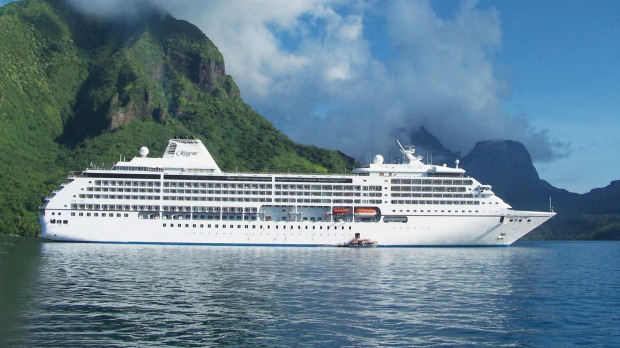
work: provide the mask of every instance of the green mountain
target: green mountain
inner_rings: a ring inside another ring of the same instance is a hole
[[[26,0],[7,4],[0,9],[0,234],[32,235],[38,232],[37,210],[42,201],[65,178],[67,170],[80,170],[92,163],[112,163],[121,156],[132,158],[141,146],[149,146],[154,157],[162,154],[168,139],[178,136],[193,136],[203,140],[222,169],[228,171],[344,172],[352,169],[354,160],[341,153],[294,143],[242,100],[237,85],[225,71],[224,59],[212,42],[196,27],[153,8],[145,8],[142,17],[130,23],[93,18],[77,12],[60,0]]]

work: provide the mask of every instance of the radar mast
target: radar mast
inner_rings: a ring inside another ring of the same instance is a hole
[[[412,163],[417,160],[421,161],[422,157],[417,157],[417,159],[414,155],[415,151],[415,146],[403,146],[398,139],[396,140],[401,150],[400,149],[401,152],[405,157],[408,163]]]

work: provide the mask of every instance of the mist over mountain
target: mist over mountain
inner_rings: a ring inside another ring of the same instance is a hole
[[[132,20],[118,20],[118,13],[108,17],[76,9],[77,0],[70,4],[61,0],[26,0],[8,4],[0,9],[0,95],[0,177],[0,233],[31,234],[38,232],[37,209],[43,199],[65,179],[67,170],[80,170],[92,163],[112,163],[120,156],[133,157],[141,146],[149,146],[152,156],[160,156],[168,139],[178,136],[194,136],[202,139],[223,170],[240,171],[348,172],[354,165],[354,159],[338,152],[296,144],[243,101],[237,84],[226,72],[224,57],[204,33],[192,24],[176,19],[155,6],[128,7],[125,14]],[[427,162],[454,166],[457,158],[470,175],[484,183],[493,185],[493,190],[516,209],[548,210],[550,201],[558,215],[533,233],[530,238],[547,239],[617,239],[620,235],[620,210],[616,198],[620,190],[620,182],[580,195],[556,188],[539,178],[529,153],[521,143],[514,141],[481,141],[465,156],[448,149],[423,126],[412,131],[408,128],[401,131],[404,145],[414,145]],[[394,160],[399,157],[394,139]],[[305,128],[306,132],[321,131],[315,128]]]

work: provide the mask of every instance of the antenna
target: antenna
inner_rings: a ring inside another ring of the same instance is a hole
[[[551,196],[549,196],[549,206],[550,212],[554,212],[552,204]]]
[[[428,146],[430,147],[430,162],[431,166],[433,164],[433,160],[432,155],[433,157],[432,149],[432,145]]]

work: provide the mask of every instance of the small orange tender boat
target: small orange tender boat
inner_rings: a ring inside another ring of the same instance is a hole
[[[350,208],[342,207],[336,207],[332,209],[333,214],[346,214],[350,212]]]
[[[362,215],[371,216],[375,216],[377,213],[377,209],[375,208],[359,207],[354,209],[354,211],[356,215]]]

